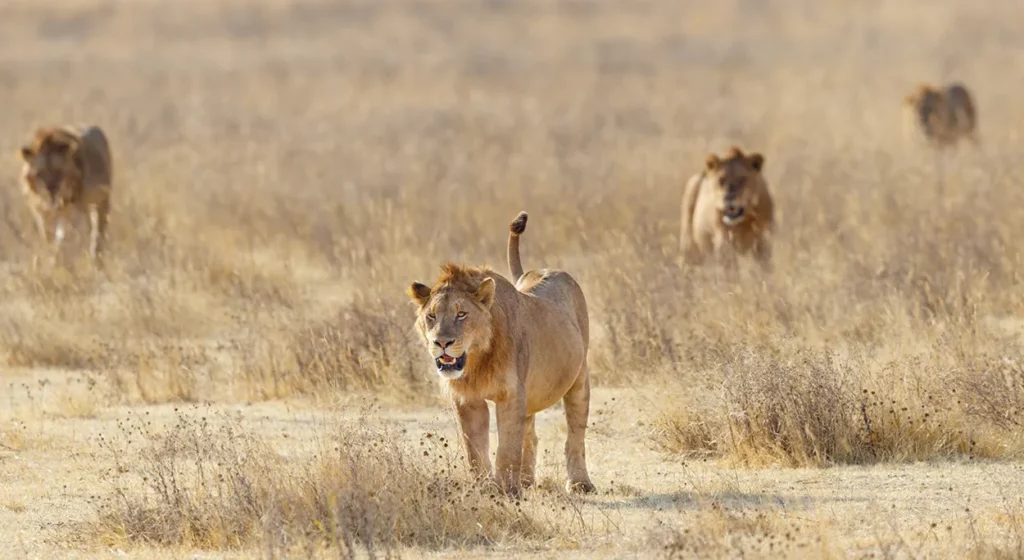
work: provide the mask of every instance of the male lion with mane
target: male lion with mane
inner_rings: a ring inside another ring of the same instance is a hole
[[[919,134],[931,145],[936,148],[954,147],[961,139],[967,139],[976,144],[978,140],[976,133],[977,125],[977,113],[971,94],[961,83],[953,83],[940,89],[928,84],[919,84],[911,94],[903,98],[906,130],[908,134]]]
[[[538,438],[535,431],[535,414],[563,401],[568,429],[565,451],[568,475],[567,491],[592,493],[595,489],[588,475],[585,457],[585,436],[588,420],[590,396],[590,377],[587,362],[589,342],[589,321],[586,301],[579,285],[568,273],[549,269],[523,271],[519,251],[519,236],[526,230],[527,214],[522,211],[510,225],[508,260],[512,282],[486,267],[469,267],[446,263],[433,287],[414,282],[407,291],[418,307],[416,325],[453,402],[471,468],[480,476],[490,476],[488,400],[496,404],[498,443],[494,478],[502,489],[514,497],[534,482]]]
[[[24,163],[20,181],[39,232],[48,245],[51,241],[58,252],[65,235],[65,229],[77,215],[88,215],[90,227],[90,255],[95,259],[99,257],[106,239],[112,182],[112,160],[108,142],[104,133],[99,127],[89,127],[82,130],[63,128],[39,128],[31,142],[20,149],[20,156]]]
[[[765,268],[769,267],[771,254],[770,235],[774,226],[774,210],[773,201],[761,172],[765,158],[759,153],[744,154],[738,147],[732,147],[724,159],[714,154],[707,155],[704,171],[691,177],[686,186],[683,197],[680,242],[681,250],[687,263],[699,264],[709,256],[716,256],[730,265],[737,255],[751,254]]]

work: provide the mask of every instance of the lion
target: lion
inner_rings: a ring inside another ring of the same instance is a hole
[[[569,492],[589,493],[596,490],[588,474],[585,456],[585,440],[590,404],[590,375],[588,365],[589,321],[586,301],[582,289],[567,272],[549,269],[523,271],[519,251],[519,238],[525,231],[528,215],[522,211],[511,224],[507,248],[511,282],[489,268],[443,264],[439,278],[433,287],[413,282],[407,293],[418,306],[416,326],[454,405],[469,465],[478,476],[490,476],[488,400],[495,404],[498,434],[498,446],[493,480],[509,495],[517,496],[534,482],[538,439],[535,430],[535,414],[562,401],[568,429],[565,451],[568,479],[565,486]]]
[[[904,97],[903,103],[907,135],[920,134],[932,147],[939,148],[955,147],[962,138],[969,140],[976,145],[979,141],[977,134],[977,112],[971,94],[961,83],[952,83],[941,89],[922,83],[917,86],[913,93]]]
[[[714,154],[707,156],[704,170],[689,179],[683,194],[680,245],[685,262],[699,264],[710,256],[715,256],[732,265],[737,255],[751,254],[765,269],[770,268],[771,248],[771,235],[774,225],[774,210],[773,201],[762,173],[765,157],[758,153],[745,154],[734,145],[723,159]]]
[[[94,261],[100,257],[106,237],[111,201],[112,175],[112,159],[107,137],[100,128],[93,126],[80,130],[65,128],[39,128],[31,142],[20,149],[20,156],[23,161],[21,184],[38,229],[45,243],[51,243],[58,254],[68,223],[79,215],[89,216],[90,232],[89,252]]]

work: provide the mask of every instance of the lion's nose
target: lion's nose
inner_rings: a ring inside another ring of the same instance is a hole
[[[445,349],[454,343],[454,339],[435,339],[434,343],[438,346],[443,350]]]

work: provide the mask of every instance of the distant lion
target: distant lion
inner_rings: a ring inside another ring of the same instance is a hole
[[[769,267],[771,254],[771,233],[774,226],[774,210],[773,201],[762,173],[765,158],[759,153],[744,154],[738,147],[732,147],[723,159],[713,154],[707,155],[704,171],[691,177],[686,186],[683,197],[680,242],[681,250],[686,261],[697,265],[712,255],[730,264],[737,255],[751,254],[764,268]]]
[[[953,147],[962,139],[967,139],[976,144],[978,140],[976,133],[977,129],[977,111],[971,95],[964,85],[958,83],[952,83],[941,89],[927,84],[919,84],[911,94],[903,98],[905,120],[909,133],[920,134],[928,143],[937,148]]]
[[[37,130],[31,142],[20,149],[20,156],[24,163],[21,178],[22,187],[40,233],[47,244],[52,243],[58,251],[70,222],[78,215],[88,215],[90,227],[90,255],[95,259],[100,256],[106,239],[111,200],[112,176],[112,160],[107,137],[99,127],[89,127],[82,130],[66,128],[41,128]]]
[[[578,283],[566,272],[546,269],[523,272],[519,251],[519,236],[526,230],[527,214],[523,211],[510,226],[508,261],[512,282],[486,267],[468,267],[448,263],[442,266],[441,275],[433,287],[414,282],[407,291],[418,307],[416,326],[454,404],[471,468],[480,476],[490,475],[488,400],[496,404],[498,444],[494,477],[503,490],[514,496],[534,482],[538,439],[535,430],[535,414],[562,401],[567,421],[566,460],[568,474],[567,489],[573,492],[591,492],[595,490],[586,468],[585,441],[590,399],[590,376],[587,361],[589,342],[589,321],[586,301]]]

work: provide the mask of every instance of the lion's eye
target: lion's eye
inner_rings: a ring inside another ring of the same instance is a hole
[[[426,317],[427,319],[432,322],[436,320],[436,315],[432,313],[430,313],[426,315]]]
[[[467,315],[467,313],[465,312],[459,312],[457,315],[457,320],[464,320]]]

